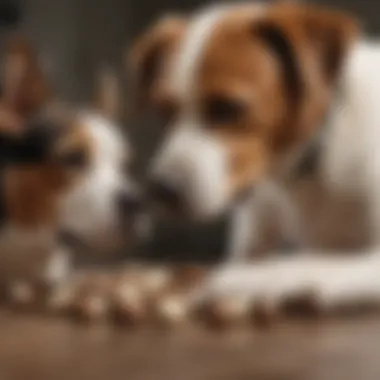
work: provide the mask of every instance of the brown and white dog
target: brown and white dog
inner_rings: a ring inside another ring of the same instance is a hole
[[[126,231],[124,227],[134,212],[138,201],[135,187],[125,174],[125,166],[130,159],[130,150],[113,115],[115,103],[112,92],[102,92],[96,108],[87,111],[69,112],[56,105],[52,90],[40,68],[36,54],[23,38],[13,37],[5,54],[3,86],[0,108],[0,156],[1,160],[0,215],[1,222],[0,237],[0,282],[8,285],[28,281],[39,281],[51,283],[62,280],[69,272],[70,254],[67,246],[60,240],[62,231],[96,250],[111,250],[121,247]]]
[[[260,213],[256,212],[264,202],[278,204],[276,222],[280,223],[282,232],[294,239],[301,239],[305,249],[342,250],[354,249],[361,255],[333,257],[314,252],[285,258],[277,257],[253,264],[231,263],[217,270],[207,291],[218,294],[225,292],[277,305],[285,298],[313,293],[321,305],[334,307],[344,303],[352,304],[363,301],[380,302],[380,254],[378,247],[380,236],[380,168],[379,163],[380,123],[380,82],[378,71],[380,60],[380,45],[364,40],[355,21],[343,12],[308,5],[281,3],[218,5],[203,9],[189,17],[166,17],[144,35],[131,54],[141,99],[152,105],[167,118],[168,129],[167,138],[153,163],[151,195],[161,208],[176,214],[201,220],[214,217],[229,208],[235,208],[235,226],[231,238],[230,257],[244,257],[260,240]]]

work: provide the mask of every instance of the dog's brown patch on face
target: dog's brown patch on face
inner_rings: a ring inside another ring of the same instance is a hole
[[[52,155],[43,163],[20,166],[9,166],[3,173],[5,203],[7,210],[8,222],[23,228],[55,227],[58,221],[59,204],[62,196],[68,191],[79,181],[91,164],[94,146],[90,137],[86,132],[85,126],[74,124],[65,131],[52,148]]]

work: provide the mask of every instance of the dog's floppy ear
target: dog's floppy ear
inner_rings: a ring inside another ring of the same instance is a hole
[[[335,11],[317,7],[310,6],[301,11],[301,17],[307,38],[315,52],[322,71],[328,81],[334,81],[337,77],[344,63],[349,49],[359,33],[359,29],[357,21],[349,15],[343,12]]]
[[[137,92],[137,98],[139,103],[148,101],[151,89],[159,74],[160,66],[164,57],[169,50],[178,39],[184,30],[186,25],[186,20],[180,16],[167,16],[161,20],[152,27],[139,39],[138,39],[129,56],[129,63],[132,70],[133,78]]]
[[[330,99],[334,92],[338,81],[344,68],[347,57],[352,46],[359,36],[359,27],[355,19],[343,12],[333,10],[318,6],[288,2],[280,2],[273,6],[263,18],[259,20],[255,19],[251,24],[251,32],[265,44],[278,62],[286,91],[289,105],[287,112],[289,126],[279,138],[279,144],[283,145],[289,141],[294,141],[295,137],[309,136],[320,125]]]
[[[301,39],[298,41],[305,46],[305,50],[315,61],[323,79],[325,79],[327,84],[334,83],[338,76],[345,62],[345,59],[350,48],[358,36],[359,32],[359,26],[357,20],[349,14],[345,12],[314,5],[284,2],[277,5],[277,16],[281,13],[284,21],[288,28],[293,34],[291,38]]]
[[[2,102],[20,116],[26,118],[37,112],[50,100],[52,92],[49,84],[42,70],[36,53],[26,38],[20,35],[13,35],[8,42],[4,58],[3,75]]]

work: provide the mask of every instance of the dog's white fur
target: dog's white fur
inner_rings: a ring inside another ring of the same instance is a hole
[[[261,301],[265,298],[275,303],[285,297],[311,290],[319,296],[322,304],[333,306],[342,302],[355,302],[363,298],[378,302],[380,298],[380,252],[378,248],[380,241],[380,79],[379,73],[380,61],[380,44],[361,41],[350,52],[340,83],[341,91],[333,108],[322,153],[321,180],[328,196],[339,198],[352,197],[368,200],[371,232],[371,246],[376,247],[353,257],[349,255],[334,260],[316,252],[285,259],[275,259],[271,261],[249,265],[229,264],[217,270],[207,289],[207,293],[232,292],[237,295],[245,294]],[[180,53],[173,63],[172,86],[187,104],[185,112],[179,116],[172,134],[155,161],[155,170],[165,177],[180,181],[189,193],[190,206],[195,215],[201,217],[214,215],[228,206],[226,163],[226,153],[218,142],[204,131],[199,123],[192,101],[192,83],[205,45],[219,20],[223,16],[224,8],[213,8],[202,13],[192,21]],[[289,235],[302,235],[305,245],[312,246],[308,233],[313,229],[315,215],[307,215],[294,198],[293,189],[284,186],[276,177],[270,185],[273,191],[269,193],[263,188],[263,196],[281,205],[281,215],[290,216],[291,220],[285,219],[284,228]],[[236,210],[235,219],[236,223],[231,237],[230,254],[240,258],[246,254],[247,248],[256,238],[254,226],[258,226],[260,221],[253,219],[261,214],[255,212],[260,205],[259,197]],[[319,224],[327,223],[331,211],[331,203],[325,213],[321,212]],[[343,215],[335,227],[344,228],[355,220],[347,221]],[[301,218],[303,230],[299,231],[296,221],[298,214]],[[327,205],[322,198],[321,209]]]
[[[182,46],[172,63],[173,67],[169,85],[171,89],[187,107],[180,119],[176,121],[175,132],[163,145],[154,164],[153,175],[164,179],[168,182],[186,189],[186,195],[189,200],[192,212],[201,218],[205,215],[212,215],[217,213],[227,200],[227,187],[222,185],[225,176],[227,153],[224,147],[209,134],[200,124],[196,114],[192,108],[194,79],[197,73],[197,66],[202,56],[203,49],[215,25],[228,8],[220,7],[213,7],[210,11],[200,14],[190,26]],[[217,192],[213,185],[219,184]]]
[[[132,184],[123,171],[124,165],[127,161],[129,156],[129,148],[120,132],[120,128],[108,119],[99,114],[88,112],[79,116],[79,122],[86,128],[95,147],[96,156],[93,161],[89,170],[62,200],[61,209],[61,223],[63,228],[71,231],[85,241],[89,240],[101,247],[105,242],[109,244],[117,238],[117,233],[120,228],[120,212],[116,201],[120,193],[133,191]]]

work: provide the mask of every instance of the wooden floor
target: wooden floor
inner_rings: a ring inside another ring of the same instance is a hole
[[[347,322],[341,322],[293,324],[278,326],[265,331],[236,331],[232,333],[215,333],[196,330],[178,332],[150,331],[128,331],[102,326],[91,327],[72,324],[56,319],[43,319],[37,316],[23,316],[0,313],[0,380],[7,380],[187,380],[380,380],[380,318],[371,318]]]

